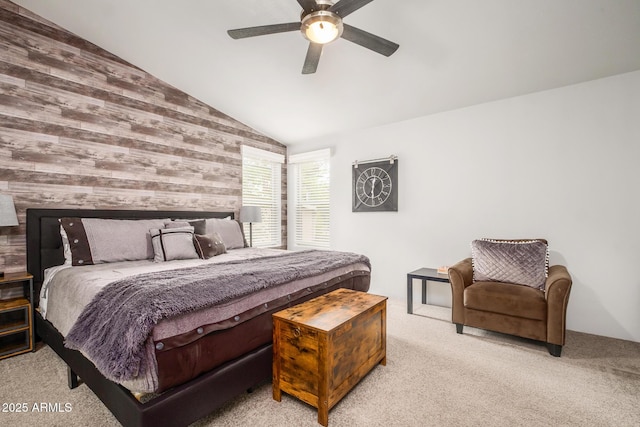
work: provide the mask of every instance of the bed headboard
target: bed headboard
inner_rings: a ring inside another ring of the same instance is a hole
[[[102,218],[109,219],[146,219],[169,218],[175,219],[180,218],[190,219],[205,218],[224,218],[229,217],[234,218],[234,212],[171,211],[131,210],[105,210],[83,209],[27,209],[27,269],[34,277],[34,286],[35,296],[39,295],[40,286],[42,282],[45,269],[57,265],[64,264],[64,258],[61,238],[59,229],[60,225],[58,219],[64,217]]]

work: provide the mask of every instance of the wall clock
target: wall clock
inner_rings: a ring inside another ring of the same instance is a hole
[[[371,161],[358,164],[357,161],[352,167],[352,212],[398,211],[398,160],[394,155],[389,160]]]

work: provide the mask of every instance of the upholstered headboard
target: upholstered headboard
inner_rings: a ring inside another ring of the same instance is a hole
[[[234,212],[171,211],[112,210],[74,209],[27,209],[27,269],[34,277],[34,289],[37,301],[45,269],[54,266],[63,264],[64,260],[59,219],[63,217],[101,218],[112,219],[130,219],[183,218],[187,219],[206,218],[224,218],[229,217],[234,218]]]

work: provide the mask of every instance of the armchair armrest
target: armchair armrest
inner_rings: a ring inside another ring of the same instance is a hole
[[[463,289],[473,283],[473,273],[472,258],[467,258],[463,260],[448,268],[448,272],[452,285],[454,281],[462,285]]]
[[[572,279],[566,267],[561,265],[549,266],[549,271],[545,286],[545,297],[547,301],[547,342],[553,344],[560,345],[564,345],[565,340],[566,322],[566,312],[572,283]]]
[[[466,258],[449,268],[448,273],[452,291],[452,322],[458,324],[464,324],[464,289],[473,283],[473,270],[471,258]]]

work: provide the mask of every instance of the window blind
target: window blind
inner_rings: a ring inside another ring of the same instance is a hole
[[[278,247],[282,245],[281,214],[281,167],[285,156],[251,147],[243,146],[242,153],[243,166],[242,179],[242,203],[246,206],[259,206],[261,210],[262,222],[252,224],[253,247]],[[248,241],[250,236],[250,228],[248,223],[243,225],[245,234]]]
[[[293,205],[294,247],[323,248],[330,248],[330,149],[325,149],[312,152],[289,156],[289,162],[292,166],[294,178],[294,189]]]

